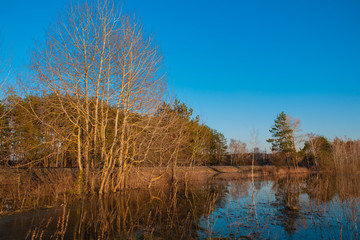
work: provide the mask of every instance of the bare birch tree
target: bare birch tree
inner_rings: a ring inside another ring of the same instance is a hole
[[[245,153],[246,153],[246,143],[243,142],[239,140],[234,139],[230,139],[229,149],[231,156],[231,165],[235,164],[233,163],[239,160],[241,155]]]
[[[136,136],[145,131],[149,126],[151,118],[160,104],[165,86],[165,82],[162,70],[162,58],[152,39],[144,35],[143,27],[129,16],[122,16],[114,4],[107,1],[98,1],[94,3],[86,2],[82,5],[73,5],[49,30],[46,43],[37,47],[33,54],[31,66],[35,74],[35,80],[44,94],[50,94],[57,97],[57,102],[54,106],[54,111],[65,115],[72,126],[72,136],[67,140],[76,142],[77,154],[77,161],[81,176],[84,174],[87,182],[90,168],[101,169],[99,193],[118,190],[123,187],[124,178],[128,168],[128,163],[134,159],[134,154],[130,155],[130,150],[134,148]]]
[[[297,152],[300,148],[300,146],[304,141],[304,136],[298,133],[300,133],[301,132],[300,125],[301,120],[297,118],[293,119],[292,118],[290,115],[287,115],[287,121],[289,125],[292,130],[291,136],[293,144],[293,154],[292,158],[293,162],[293,165],[296,169],[298,166],[298,159]]]

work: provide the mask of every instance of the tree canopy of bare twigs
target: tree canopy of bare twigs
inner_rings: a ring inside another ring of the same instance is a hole
[[[74,4],[48,31],[46,43],[37,47],[33,53],[31,67],[34,73],[34,79],[42,93],[53,97],[52,110],[57,112],[69,122],[68,131],[72,132],[72,136],[67,136],[66,141],[75,142],[79,169],[83,173],[85,169],[87,179],[90,169],[100,164],[102,168],[100,193],[104,192],[108,187],[110,176],[117,166],[118,177],[113,190],[120,188],[122,183],[123,175],[127,170],[127,162],[133,160],[134,156],[130,156],[130,148],[134,147],[135,139],[149,127],[150,120],[161,102],[165,86],[165,80],[162,69],[162,58],[157,47],[151,38],[145,35],[142,26],[134,18],[120,14],[119,10],[112,2],[104,1],[98,1],[94,3],[85,2],[81,5]]]

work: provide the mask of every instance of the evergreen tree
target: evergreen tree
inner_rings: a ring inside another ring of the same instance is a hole
[[[272,137],[266,141],[272,144],[272,151],[282,152],[284,153],[295,152],[295,146],[293,138],[293,130],[291,127],[287,118],[287,115],[283,112],[279,113],[274,121],[274,123],[275,123],[271,130],[269,130],[272,134],[273,139]]]

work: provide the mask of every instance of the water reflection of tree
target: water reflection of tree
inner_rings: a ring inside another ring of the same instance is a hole
[[[243,198],[248,197],[249,193],[250,181],[238,181],[236,182],[231,182],[229,187],[230,191],[230,196],[234,199],[239,199]]]
[[[289,235],[292,236],[296,230],[296,222],[301,216],[300,215],[301,206],[300,201],[300,194],[307,194],[311,202],[319,206],[334,200],[335,198],[344,204],[340,205],[346,207],[346,206],[356,208],[359,205],[347,203],[360,196],[360,189],[358,186],[360,179],[360,175],[346,175],[324,174],[315,174],[304,177],[289,176],[276,180],[272,190],[275,192],[275,205],[278,205],[277,210],[276,217]],[[318,216],[322,216],[321,212],[318,212]],[[313,209],[305,209],[308,211],[313,211]],[[354,212],[359,212],[355,209]]]
[[[119,239],[148,238],[181,239],[194,239],[198,238],[199,225],[201,217],[209,216],[216,207],[224,205],[224,197],[227,193],[227,189],[225,185],[210,185],[199,189],[182,189],[175,186],[168,189],[154,189],[150,191],[129,191],[99,199],[89,203],[82,204],[74,213],[70,221],[74,221],[72,225],[76,227],[71,231],[75,239],[104,239],[121,238]]]
[[[306,191],[313,205],[311,211],[313,215],[313,220],[312,222],[315,226],[318,225],[321,231],[328,235],[330,234],[334,239],[338,238],[349,239],[358,239],[359,234],[358,230],[360,226],[359,218],[360,214],[360,204],[359,200],[360,192],[358,185],[360,179],[360,175],[346,174],[323,174],[319,175],[313,175],[307,179]]]
[[[301,183],[302,179],[300,178],[287,176],[281,179],[277,179],[274,184],[273,189],[275,193],[275,200],[278,205],[278,211],[275,217],[280,220],[280,224],[284,227],[285,231],[291,236],[293,235],[296,230],[296,222],[300,215],[300,210],[299,197],[302,192],[303,186]]]
[[[310,199],[319,201],[320,202],[328,202],[334,199],[336,195],[341,201],[345,201],[349,199],[349,197],[360,197],[360,189],[358,185],[360,181],[360,175],[328,174],[317,174],[309,176],[306,180],[306,187],[305,191],[308,195]]]
[[[253,188],[252,183],[251,181],[247,181],[241,180],[242,181],[238,181],[230,182],[229,187],[229,191],[230,196],[234,199],[238,199],[245,198],[249,197],[249,191],[252,192]],[[258,191],[260,191],[262,187],[262,181],[255,181],[254,184],[254,189]]]
[[[337,176],[336,175],[330,176],[332,175],[321,175],[317,174],[311,176],[306,179],[306,187],[305,191],[309,197],[309,199],[318,201],[323,202],[327,202],[332,200],[336,193],[336,180]]]
[[[240,198],[249,199],[252,187],[251,182],[246,181],[226,182],[212,184],[188,188],[175,186],[146,190],[140,190],[126,191],[91,201],[85,201],[78,206],[70,209],[70,215],[66,238],[83,239],[150,239],[154,238],[169,239],[199,239],[199,232],[213,231],[211,219],[216,208],[225,208],[228,201],[235,201]],[[359,200],[352,201],[360,196],[358,185],[360,178],[354,175],[333,175],[325,174],[296,177],[289,176],[275,180],[272,190],[275,197],[275,211],[273,217],[291,237],[297,229],[297,220],[307,220],[307,213],[315,211],[310,224],[321,224],[326,232],[332,231],[328,228],[333,216],[322,210],[323,205],[334,206],[334,200],[341,202],[335,213],[342,211],[343,215],[337,215],[336,222],[343,221],[341,227],[347,230],[343,234],[351,237],[358,233]],[[240,222],[253,212],[248,211],[245,213],[240,211],[240,215],[227,215],[226,219],[234,217],[234,222]],[[306,194],[309,198],[309,205],[304,205],[300,197]],[[254,227],[254,233],[259,232],[258,225],[247,224],[248,227]],[[261,190],[261,181],[255,181],[255,189]],[[311,208],[300,209],[301,206],[307,206]],[[209,225],[205,225],[208,219]],[[251,214],[249,219],[253,219]]]

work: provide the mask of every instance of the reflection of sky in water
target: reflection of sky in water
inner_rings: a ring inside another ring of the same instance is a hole
[[[299,184],[293,186],[289,183],[284,184],[284,189],[273,181],[255,181],[255,190],[250,182],[237,182],[233,181],[228,184],[227,191],[223,204],[215,206],[215,210],[208,216],[201,218],[199,236],[202,238],[214,238],[218,237],[227,238],[239,238],[248,236],[252,239],[341,239],[353,239],[357,237],[359,225],[359,206],[358,199],[348,200],[342,202],[336,194],[331,201],[325,202],[310,199],[308,194],[304,193],[302,189],[304,187]]]

